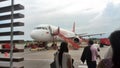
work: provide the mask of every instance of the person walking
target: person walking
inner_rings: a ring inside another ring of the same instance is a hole
[[[85,47],[82,54],[81,58],[80,58],[83,63],[86,61],[87,63],[88,68],[96,68],[97,65],[96,60],[98,56],[100,59],[100,54],[99,56],[98,51],[96,47],[92,46],[94,44],[92,40],[89,40],[88,44],[89,45]]]
[[[112,52],[111,56],[113,57],[106,58],[101,60],[98,65],[97,68],[120,68],[120,30],[115,30],[117,31],[112,32],[109,38],[111,44]]]
[[[55,56],[56,68],[73,68],[72,65],[72,59],[70,53],[69,55],[68,43],[64,42],[62,42],[60,46],[60,48],[56,54]]]

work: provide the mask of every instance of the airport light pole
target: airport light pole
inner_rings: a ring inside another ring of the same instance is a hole
[[[13,17],[14,11],[14,0],[11,0],[11,34],[10,41],[11,39],[10,46],[11,44],[10,53],[10,68],[13,68],[13,27],[14,15]]]

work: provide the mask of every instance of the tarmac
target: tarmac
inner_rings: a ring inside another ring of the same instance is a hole
[[[24,53],[15,53],[14,56],[17,57],[24,57],[24,61],[22,62],[12,64],[15,66],[23,65],[24,67],[25,68],[50,68],[50,63],[53,61],[54,57],[54,53],[58,50],[50,50],[52,49],[48,50],[34,51],[30,51],[30,49],[25,49]],[[84,65],[80,60],[80,58],[83,51],[83,48],[78,49],[80,50],[69,50],[70,55],[71,55],[74,60],[74,67],[77,68],[87,68],[86,63]],[[100,52],[99,53],[102,58],[104,58],[104,55],[108,49],[109,46],[104,46],[106,47],[100,48]],[[9,63],[4,62],[0,62],[0,65],[9,65]],[[98,63],[100,60],[97,60]],[[2,53],[1,56],[3,56]]]

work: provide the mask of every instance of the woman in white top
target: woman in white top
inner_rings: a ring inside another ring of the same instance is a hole
[[[72,60],[70,54],[67,52],[69,52],[68,47],[68,43],[64,42],[62,42],[60,46],[60,48],[58,52],[57,52],[55,56],[56,66],[58,68],[73,68],[72,65]]]
[[[111,58],[112,58],[113,53],[111,45],[108,49],[108,50],[105,55],[104,58],[104,59]]]

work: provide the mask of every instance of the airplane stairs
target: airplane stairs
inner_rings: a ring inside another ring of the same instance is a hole
[[[58,36],[64,40],[72,45],[75,50],[76,48],[76,50],[80,48],[80,46],[71,39],[64,36],[63,34],[59,33]]]

